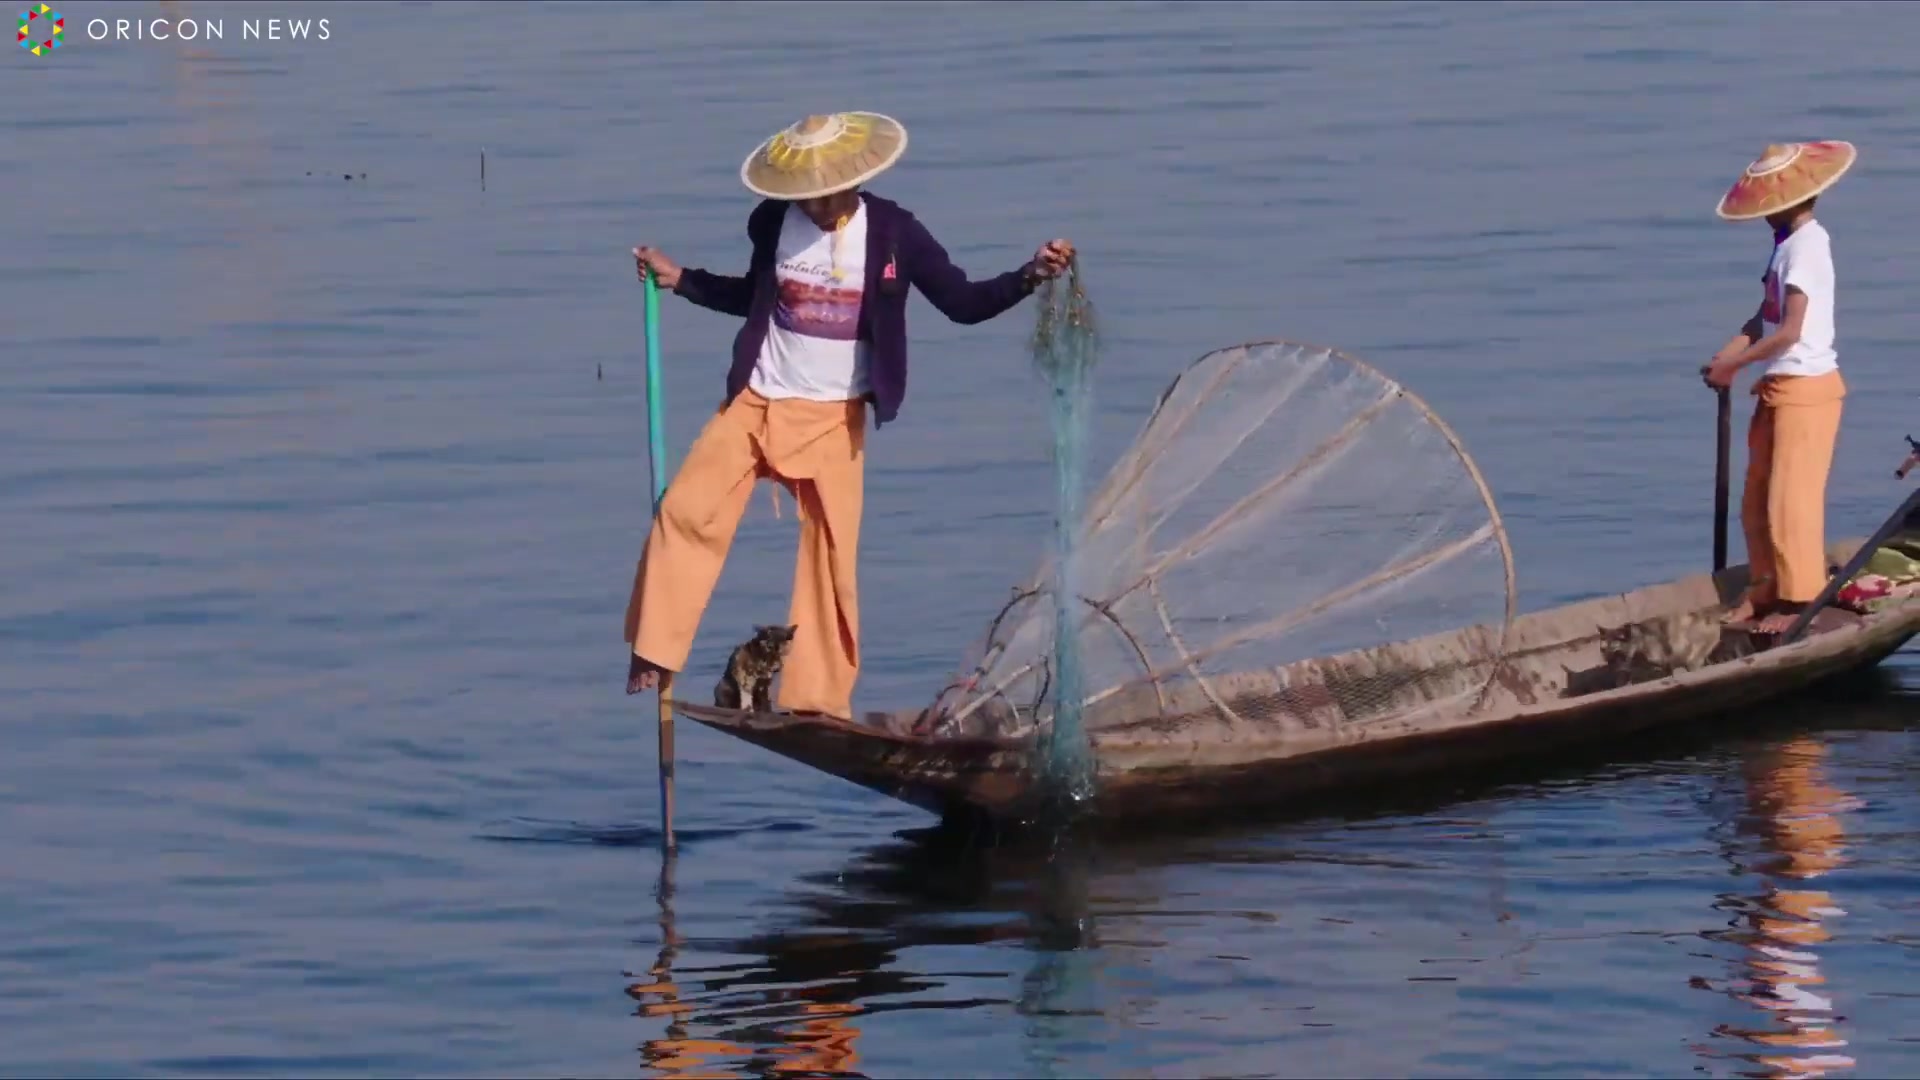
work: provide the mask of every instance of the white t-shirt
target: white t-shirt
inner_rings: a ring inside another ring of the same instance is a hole
[[[1784,316],[1787,286],[1795,287],[1806,295],[1807,304],[1799,340],[1767,366],[1767,376],[1815,376],[1838,370],[1837,355],[1835,348],[1835,274],[1829,233],[1817,221],[1809,220],[1776,245],[1763,283],[1765,290],[1761,314],[1765,334],[1775,332]]]
[[[859,399],[868,393],[869,344],[858,340],[858,322],[864,286],[867,228],[864,200],[840,231],[836,264],[834,235],[822,230],[796,206],[788,207],[776,246],[777,295],[770,326],[748,386],[767,399],[797,398],[820,401]]]

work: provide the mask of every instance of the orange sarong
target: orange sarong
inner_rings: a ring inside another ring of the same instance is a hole
[[[856,560],[863,507],[865,401],[823,402],[794,399],[769,400],[748,388],[709,420],[668,486],[638,564],[626,619],[625,637],[634,654],[669,671],[681,671],[757,479],[770,477],[789,489],[798,505],[801,527],[788,622],[798,628],[780,678],[776,707],[851,719],[851,695],[859,670]]]
[[[1775,600],[1804,604],[1816,599],[1828,582],[1825,531],[1826,488],[1847,390],[1838,370],[1817,376],[1764,377],[1755,387],[1757,402],[1748,433],[1749,459],[1741,512],[1756,605]]]

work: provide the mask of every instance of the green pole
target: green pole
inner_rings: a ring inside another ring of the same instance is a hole
[[[658,514],[668,477],[668,464],[665,447],[659,340],[658,289],[654,274],[649,267],[643,275],[646,364],[646,388],[649,435],[649,461],[654,515]],[[663,852],[670,854],[676,847],[673,828],[674,749],[671,674],[662,672],[659,683],[659,768]]]
[[[668,463],[665,449],[660,361],[658,306],[658,287],[653,273],[649,268],[644,274],[644,316],[646,359],[646,387],[650,452],[649,459],[654,509],[656,513],[667,481]]]

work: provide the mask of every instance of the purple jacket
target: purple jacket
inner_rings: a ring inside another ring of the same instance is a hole
[[[869,386],[875,406],[876,428],[896,417],[907,386],[906,302],[910,283],[952,321],[962,324],[980,324],[1013,308],[1036,288],[1023,267],[979,282],[970,281],[918,219],[895,202],[862,191],[867,215],[866,273],[857,336],[870,344]],[[692,268],[684,269],[674,292],[697,305],[747,320],[736,336],[726,384],[727,402],[747,386],[766,337],[776,297],[775,250],[788,202],[766,199],[750,213],[746,229],[753,248],[746,276],[734,277]]]

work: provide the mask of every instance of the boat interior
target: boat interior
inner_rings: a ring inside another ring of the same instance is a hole
[[[1082,721],[1097,745],[1168,739],[1313,742],[1313,734],[1405,719],[1427,725],[1455,719],[1486,718],[1612,693],[1763,654],[1770,640],[1724,623],[1725,613],[1747,587],[1747,568],[1740,566],[1518,616],[1507,626],[1476,626],[1392,644],[1303,660],[1272,669],[1180,677],[1128,686],[1088,706]],[[997,701],[954,726],[922,709],[868,714],[862,725],[902,738],[1025,740],[1035,730],[1030,710]],[[1863,616],[1830,606],[1818,615],[1802,642],[1862,624]],[[1857,548],[1856,541],[1830,550],[1838,562]]]

